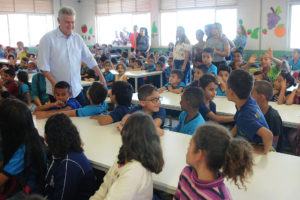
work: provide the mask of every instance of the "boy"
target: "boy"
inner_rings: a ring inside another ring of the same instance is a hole
[[[173,57],[169,57],[168,62],[168,67],[166,68],[167,78],[169,78],[171,74],[171,71],[175,70],[174,69],[174,64]]]
[[[298,70],[300,70],[300,49],[294,49],[293,51],[292,58],[289,62],[289,63],[292,67],[292,69],[293,71]]]
[[[120,82],[115,82],[112,87],[110,98],[113,103],[117,106],[114,110],[107,115],[105,115],[101,114],[97,116],[91,117],[91,119],[97,119],[100,125],[105,125],[121,121],[124,116],[128,113],[129,113],[131,105],[133,89],[131,85],[127,82],[119,81]]]
[[[212,75],[217,76],[217,67],[214,65],[212,63],[214,55],[214,50],[211,48],[205,48],[203,51],[202,56],[203,65],[204,63],[208,68],[208,72],[206,73],[210,73]]]
[[[19,96],[18,95],[18,85],[16,81],[14,80],[15,78],[15,71],[12,69],[6,69],[3,74],[2,80],[4,81],[2,82],[0,82],[1,94],[3,98],[9,97],[11,95],[15,97]]]
[[[193,82],[188,85],[187,87],[198,87],[199,83],[199,79],[205,74],[207,74],[208,68],[205,64],[201,64],[197,66],[194,69],[194,75]]]
[[[216,77],[219,83],[218,86],[217,92],[217,96],[226,96],[225,92],[226,88],[226,83],[231,72],[231,68],[225,64],[220,64],[219,69],[218,76]]]
[[[162,76],[162,83],[163,85],[167,84],[168,81],[167,80],[166,72],[164,71],[163,70],[164,63],[160,61],[159,60],[156,64],[156,70],[154,71],[162,71],[162,74],[161,75],[157,75],[149,76],[147,79],[146,85],[147,84],[152,84],[156,87],[160,87],[161,85],[160,80],[160,76]]]
[[[272,85],[268,82],[263,80],[261,81],[255,81],[253,90],[252,91],[251,95],[256,101],[265,117],[267,123],[274,136],[272,140],[276,148],[278,143],[278,138],[279,138],[283,131],[282,122],[281,118],[277,110],[273,109],[272,107],[268,105],[268,101],[272,99],[273,94],[273,90]]]
[[[143,70],[145,70],[149,72],[152,72],[156,70],[155,59],[154,55],[152,54],[147,58],[147,62],[144,63]]]
[[[176,69],[171,72],[171,75],[169,79],[169,83],[168,83],[163,87],[158,90],[159,92],[160,93],[166,90],[170,91],[171,92],[179,94],[182,93],[182,92],[185,87],[185,85],[182,81],[184,77],[183,71],[179,70]]]
[[[203,94],[200,88],[195,87],[191,87],[185,89],[182,96],[181,95],[181,99],[180,103],[182,111],[179,117],[179,124],[172,130],[174,131],[191,135],[194,133],[198,126],[199,126],[205,123],[205,121],[200,113],[198,112],[200,104],[203,102]]]
[[[266,154],[272,147],[272,143],[273,137],[272,133],[269,128],[264,116],[256,102],[250,95],[253,87],[253,76],[246,71],[238,69],[232,72],[229,77],[227,83],[226,95],[229,101],[233,101],[237,107],[237,111],[234,117],[236,124],[231,131],[233,136],[242,136],[250,142],[254,144],[254,151],[257,153]],[[263,147],[256,144],[262,144],[263,142]]]
[[[107,59],[104,63],[104,67],[105,71],[104,70],[103,75],[105,79],[107,85],[107,89],[111,89],[114,82],[114,75],[110,72],[111,66],[111,62],[108,60]]]
[[[69,116],[74,117],[80,117],[93,116],[101,114],[106,114],[107,112],[107,105],[105,101],[107,95],[107,91],[106,87],[102,84],[98,82],[93,82],[93,83],[87,92],[87,97],[90,103],[90,105],[84,106],[86,107],[70,110],[56,110],[52,112],[40,112],[36,113],[36,115],[37,119],[46,118],[47,118],[57,113],[63,113]]]
[[[36,63],[32,62],[29,62],[28,65],[28,69],[27,70],[28,74],[32,74],[37,73],[37,67]]]
[[[20,62],[19,68],[19,72],[20,70],[24,70],[27,69],[27,65],[29,60],[28,59],[27,57],[23,57]]]
[[[117,126],[117,130],[122,130],[123,126],[128,118],[131,114],[137,111],[141,111],[152,116],[153,119],[157,129],[158,135],[162,136],[164,133],[164,129],[163,131],[162,126],[163,124],[165,119],[166,113],[165,109],[159,107],[160,103],[160,97],[157,88],[152,85],[148,84],[145,84],[139,88],[138,93],[139,105],[130,110],[129,114],[125,115],[121,121]]]

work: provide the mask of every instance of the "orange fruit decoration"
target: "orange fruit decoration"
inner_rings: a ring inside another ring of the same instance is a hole
[[[275,28],[274,32],[275,36],[276,36],[280,38],[284,36],[285,36],[286,32],[286,28],[284,24],[280,24]]]

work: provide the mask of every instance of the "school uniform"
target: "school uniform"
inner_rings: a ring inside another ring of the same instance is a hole
[[[217,67],[213,64],[212,63],[208,69],[207,74],[212,73],[215,75],[213,76],[217,76]]]
[[[145,65],[145,69],[150,72],[156,71],[156,66],[154,63],[153,66],[150,67],[149,65]]]
[[[185,88],[186,86],[184,82],[180,82],[176,87],[173,87],[173,84],[172,86],[174,90],[175,89],[179,89],[181,87]],[[168,86],[171,85],[170,83],[168,83],[163,87],[167,87],[165,88],[168,89]]]
[[[44,75],[42,73],[38,73],[32,77],[32,82],[31,86],[32,92],[32,98],[39,98],[42,104],[44,104],[48,101],[49,97],[46,93],[46,81]]]
[[[114,79],[115,79],[113,74],[110,72],[109,73],[105,75],[105,72],[103,72],[103,75],[107,84],[114,81]],[[110,89],[113,87],[111,86],[106,87],[109,89]]]
[[[154,112],[152,115],[153,120],[157,118],[159,118],[164,122],[166,116],[166,112],[165,109],[160,107],[158,112]],[[140,105],[138,105],[134,107],[130,110],[129,114],[131,114],[137,111],[143,111],[143,107]],[[162,123],[161,128],[163,125]]]
[[[30,89],[28,85],[27,84],[23,84],[19,86],[19,95],[21,96],[21,100],[27,103],[27,100],[26,93],[28,93],[29,91],[31,100],[32,102],[32,97]]]
[[[108,114],[112,117],[114,123],[122,120],[123,117],[130,112],[130,109],[126,106],[122,105],[118,105],[113,111]]]
[[[206,121],[210,120],[209,119],[207,116],[208,113],[213,112],[215,115],[216,113],[216,105],[213,101],[209,101],[210,107],[209,109],[204,102],[201,103],[199,109],[199,111],[205,120]]]
[[[218,85],[217,92],[217,96],[226,96],[225,90],[224,93],[221,89],[220,85]]]
[[[186,123],[185,124],[186,117],[187,119],[188,113],[186,111],[182,111],[179,117],[179,123],[173,130],[173,131],[187,134],[192,135],[194,133],[198,126],[199,126],[205,123],[205,121],[200,113],[197,114],[193,119]]]
[[[292,70],[300,70],[300,60],[299,58],[297,62],[295,65],[294,59],[291,59],[289,62],[290,66],[291,64]]]
[[[107,103],[104,101],[102,105],[89,105],[82,108],[77,109],[76,111],[76,115],[79,117],[93,116],[101,114],[107,114]]]

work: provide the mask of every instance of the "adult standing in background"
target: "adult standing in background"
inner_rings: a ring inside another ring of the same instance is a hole
[[[56,29],[44,35],[40,41],[38,55],[39,53],[38,62],[38,67],[43,73],[47,80],[46,83],[46,88],[47,94],[53,95],[55,84],[60,81],[65,81],[70,84],[73,97],[77,99],[81,105],[85,105],[86,101],[82,91],[80,70],[81,72],[81,62],[86,63],[89,68],[93,68],[99,77],[100,81],[105,85],[105,80],[93,56],[88,48],[79,34],[73,32],[75,21],[75,13],[74,8],[64,7],[59,10],[58,19],[59,27]]]
[[[147,28],[143,27],[141,27],[140,30],[140,32],[137,38],[136,39],[135,48],[134,50],[137,56],[139,53],[144,57],[146,57],[146,53],[150,50],[149,38]]]
[[[196,38],[198,42],[198,43],[193,46],[192,49],[192,59],[193,67],[195,67],[201,64],[202,64],[202,53],[205,47],[205,41],[203,41],[204,33],[201,29],[198,29],[196,32]]]
[[[18,41],[17,43],[17,47],[16,52],[17,58],[20,58],[21,55],[24,51],[24,43],[22,41]]]
[[[138,30],[138,26],[136,25],[134,25],[133,29],[133,33],[130,34],[129,38],[131,45],[131,52],[133,52],[135,48],[136,43],[136,39],[138,36],[139,35],[137,31]]]

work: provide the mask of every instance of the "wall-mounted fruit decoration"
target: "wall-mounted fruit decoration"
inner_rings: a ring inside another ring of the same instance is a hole
[[[260,28],[255,28],[252,33],[251,36],[252,39],[258,39],[258,35],[259,31]]]
[[[93,27],[90,27],[89,30],[86,24],[83,24],[81,27],[82,37],[85,41],[90,40],[91,40],[92,36],[94,39],[95,37],[93,34]]]
[[[273,12],[269,13],[268,13],[267,17],[268,23],[267,21],[268,26],[268,30],[269,28],[270,30],[274,28],[275,26],[276,28],[276,26],[280,20],[281,19],[279,15],[280,14],[282,13],[280,6],[279,6],[276,8],[276,12],[273,7],[271,7],[271,11]]]
[[[252,31],[252,29],[248,29],[247,32],[248,35],[251,35]]]
[[[265,27],[262,31],[262,32],[265,36],[268,32],[266,28]]]
[[[83,24],[81,27],[81,29],[82,33],[86,33],[87,32],[87,28],[86,24]]]
[[[274,30],[275,37],[276,36],[280,38],[285,36],[286,34],[286,28],[284,24],[279,24]]]

